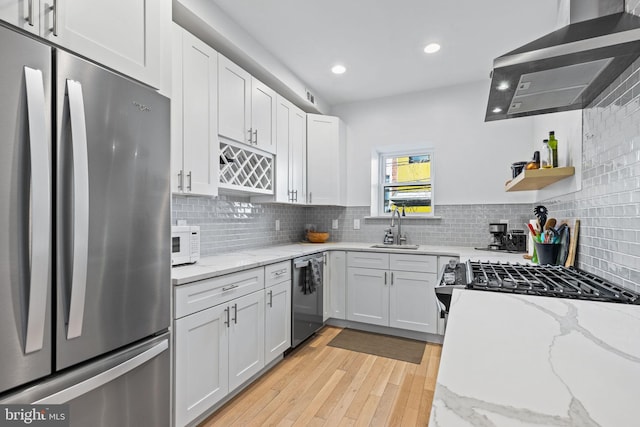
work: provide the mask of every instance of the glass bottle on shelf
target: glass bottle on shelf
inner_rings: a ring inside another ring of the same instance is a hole
[[[555,137],[555,132],[550,130],[549,134],[548,145],[551,151],[552,167],[558,167],[558,157],[557,153],[558,143],[557,139]]]
[[[543,139],[543,146],[540,155],[540,162],[541,168],[551,168],[553,167],[553,163],[552,152],[547,139]]]

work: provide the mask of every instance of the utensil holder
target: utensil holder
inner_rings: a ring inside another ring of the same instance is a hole
[[[560,243],[545,243],[535,242],[538,261],[539,265],[557,265],[557,260],[558,254],[560,247]]]

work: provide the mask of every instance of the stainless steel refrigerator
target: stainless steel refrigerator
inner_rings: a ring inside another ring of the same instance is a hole
[[[68,403],[71,426],[169,426],[170,413],[168,330],[170,322],[170,255],[169,100],[152,90],[56,48],[4,27],[0,27],[0,292],[0,403]]]

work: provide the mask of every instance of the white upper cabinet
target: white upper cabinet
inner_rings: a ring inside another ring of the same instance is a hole
[[[217,195],[219,176],[219,154],[217,122],[217,52],[187,31],[174,24],[173,29],[173,60],[172,105],[171,112],[172,124],[171,128],[172,164],[172,192],[187,193],[213,196]]]
[[[338,117],[313,114],[307,114],[307,204],[314,205],[346,205],[346,133],[344,125]]]
[[[252,78],[251,117],[251,131],[253,135],[253,143],[259,148],[271,153],[276,153],[276,93],[270,88],[256,79]]]
[[[161,43],[163,31],[169,31],[169,20],[163,22],[164,15],[163,10],[169,0],[112,0],[108,2],[95,0],[0,0],[0,19],[44,38],[71,51],[97,62],[156,88],[160,86],[161,74],[162,48]]]
[[[219,134],[224,137],[237,142],[251,145],[270,153],[276,153],[276,93],[270,88],[253,77],[243,69],[222,55],[219,55]]]
[[[266,197],[262,196],[251,199],[259,202],[272,202],[305,204],[306,198],[306,113],[281,96],[277,95],[276,124],[276,166],[275,189],[273,197]]]
[[[297,107],[292,105],[290,112],[290,130],[289,135],[290,139],[289,148],[289,164],[290,196],[293,203],[306,204],[306,190],[307,184],[306,180],[307,132],[307,114]]]
[[[0,0],[0,20],[4,21],[10,24],[32,33],[38,35],[40,31],[39,22],[39,0]]]
[[[250,117],[251,113],[251,75],[222,55],[219,55],[218,84],[219,89],[218,93],[219,121],[219,134],[234,141],[251,144],[253,140],[253,135],[251,131],[251,121]]]

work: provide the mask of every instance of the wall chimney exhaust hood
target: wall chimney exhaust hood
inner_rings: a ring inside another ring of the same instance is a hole
[[[640,56],[640,17],[625,12],[624,0],[570,0],[570,24],[506,54],[494,60],[490,89],[485,121],[489,121],[585,108],[636,59]]]

